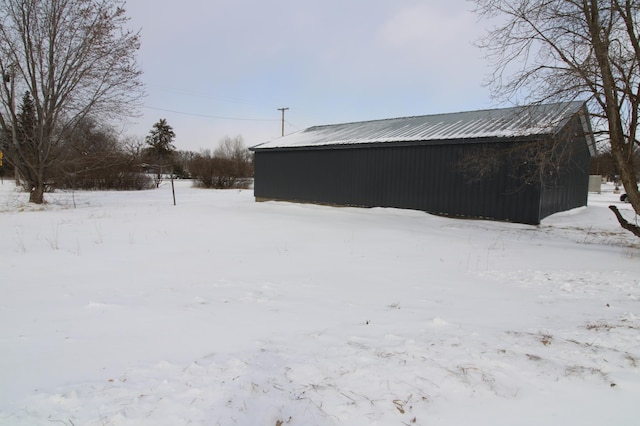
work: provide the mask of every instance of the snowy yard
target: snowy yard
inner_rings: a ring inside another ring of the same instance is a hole
[[[620,228],[607,206],[615,202],[631,221],[635,217],[608,185],[602,194],[590,194],[589,206],[545,219],[540,226],[442,218],[415,211],[332,207],[271,202],[254,203],[252,191],[190,189],[188,182],[177,182],[177,206],[172,206],[170,185],[144,192],[86,192],[49,194],[44,208],[26,204],[27,197],[6,180],[0,187],[0,425],[470,425],[637,425],[640,420],[640,241]]]

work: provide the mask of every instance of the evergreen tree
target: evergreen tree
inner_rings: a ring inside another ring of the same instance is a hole
[[[169,171],[173,173],[171,164],[176,151],[173,141],[175,138],[175,133],[172,128],[165,119],[160,119],[153,127],[146,139],[148,147],[145,152],[145,156],[151,164],[147,164],[147,170],[155,172],[155,184],[158,188],[163,178],[163,173]]]
[[[23,96],[16,122],[15,135],[15,146],[10,146],[12,158],[19,172],[26,190],[32,192],[41,190],[44,191],[44,188],[37,189],[33,184],[44,180],[38,177],[40,173],[46,174],[48,164],[41,164],[39,153],[37,147],[37,130],[38,122],[36,112],[35,104],[30,92],[27,91]]]
[[[154,124],[152,129],[146,138],[146,142],[149,146],[149,150],[153,153],[155,157],[161,161],[165,161],[173,156],[176,149],[172,142],[175,138],[175,134],[171,126],[167,123],[166,119],[161,119],[156,123]]]

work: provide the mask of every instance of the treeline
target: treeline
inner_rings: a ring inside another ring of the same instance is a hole
[[[0,133],[0,148],[3,152],[3,164],[0,171],[4,177],[14,177],[17,184],[27,192],[33,192],[35,183],[41,181],[45,192],[50,192],[56,189],[108,189],[131,190],[152,188],[152,179],[142,172],[140,166],[144,153],[142,143],[130,138],[124,139],[112,128],[101,124],[96,120],[85,118],[77,122],[75,126],[60,130],[55,136],[55,140],[48,142],[45,153],[40,152],[46,148],[39,148],[38,140],[34,135],[37,131],[35,113],[27,101],[22,107],[15,128]]]
[[[187,172],[187,176],[194,179],[199,187],[224,189],[231,188],[246,188],[250,186],[253,175],[253,157],[249,150],[245,147],[242,138],[238,136],[234,138],[225,137],[214,151],[206,150],[199,153],[188,153],[183,165]]]
[[[151,177],[141,171],[141,166],[145,153],[145,149],[142,142],[132,138],[121,139],[114,129],[99,124],[91,120],[87,120],[78,126],[70,138],[61,144],[61,153],[54,157],[58,160],[53,164],[49,175],[48,190],[59,189],[110,190],[138,190],[153,188],[153,181]]]
[[[603,151],[592,157],[591,161],[590,174],[595,175],[603,175],[607,180],[615,182],[619,181],[620,172],[611,152],[609,151]],[[636,150],[634,154],[633,162],[636,166],[636,174],[640,177],[640,150]]]
[[[193,179],[194,185],[207,188],[246,188],[250,186],[253,173],[252,155],[244,145],[240,136],[234,138],[226,137],[214,151],[206,150],[199,152],[173,150],[159,153],[157,147],[150,143],[150,138],[123,137],[114,129],[90,119],[85,119],[53,147],[57,151],[48,155],[55,160],[47,165],[45,191],[50,192],[57,189],[70,190],[140,190],[155,188],[166,178],[172,175],[176,178]],[[14,155],[11,144],[1,144],[5,147],[0,175],[6,178],[16,178],[17,184],[23,186],[25,191],[30,191],[33,179],[22,175],[28,168],[16,166],[16,161],[32,161],[24,155],[28,150],[23,150],[21,159]],[[31,150],[33,156],[37,155],[36,150]]]

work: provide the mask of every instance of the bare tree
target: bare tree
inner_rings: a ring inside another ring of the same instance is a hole
[[[564,178],[571,174],[572,169],[587,170],[589,160],[584,161],[584,155],[595,151],[591,125],[582,119],[588,115],[583,102],[561,102],[542,105],[530,105],[520,108],[510,108],[509,113],[502,116],[506,122],[516,120],[530,128],[538,130],[540,134],[528,137],[515,143],[507,141],[478,143],[471,146],[461,152],[461,157],[456,165],[457,169],[463,172],[467,182],[472,183],[489,177],[501,172],[520,183],[508,189],[510,193],[519,192],[532,185],[542,189],[550,189],[565,185]]]
[[[123,1],[102,0],[0,0],[0,73],[2,80],[0,91],[0,146],[29,190],[31,202],[42,203],[50,172],[57,159],[61,142],[87,115],[109,119],[133,113],[142,94],[141,72],[137,65],[135,56],[140,44],[139,33],[128,30]],[[16,97],[28,92],[33,101],[35,122],[33,136],[29,141],[20,140],[18,133],[19,114],[16,110]]]
[[[596,120],[595,130],[603,132],[599,136],[609,147],[630,202],[636,213],[640,215],[640,195],[633,153],[640,147],[637,135],[640,101],[640,0],[473,0],[477,5],[477,11],[482,18],[499,18],[499,24],[487,33],[480,44],[487,52],[495,70],[488,81],[496,98],[531,103],[564,100],[584,99],[588,101],[590,111]],[[640,237],[640,227],[626,223],[614,205],[612,208],[622,226]]]
[[[247,188],[250,184],[250,179],[253,173],[252,156],[248,149],[244,145],[241,135],[234,138],[226,136],[220,142],[220,144],[212,154],[209,150],[203,151],[195,156],[189,163],[189,169],[193,177],[198,181],[200,186],[207,188],[216,188],[220,189],[235,188]]]
[[[112,127],[101,124],[89,118],[85,118],[65,140],[62,146],[52,177],[57,188],[74,189],[96,189],[100,190],[115,189],[124,190],[147,189],[151,188],[153,182],[146,174],[140,173],[140,160],[130,148],[128,143],[120,141],[116,132]]]
[[[219,146],[214,151],[214,156],[220,158],[228,160],[231,164],[232,168],[232,174],[238,178],[243,178],[250,177],[253,171],[252,162],[252,154],[245,146],[242,136],[239,135],[233,138],[226,136],[221,140]]]

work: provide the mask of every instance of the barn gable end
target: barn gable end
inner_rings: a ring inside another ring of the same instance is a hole
[[[550,214],[587,204],[589,154],[593,149],[590,129],[585,129],[583,117],[589,117],[582,103],[573,102],[525,108],[515,108],[393,119],[315,127],[251,148],[254,152],[255,180],[254,193],[257,200],[267,199],[349,206],[408,208],[446,216],[479,218],[535,224]],[[499,164],[489,175],[471,180],[461,165],[476,151],[488,146],[508,150],[516,145],[559,137],[567,139],[561,143],[575,145],[571,159],[554,177],[553,185],[525,183],[513,170],[520,164]]]

